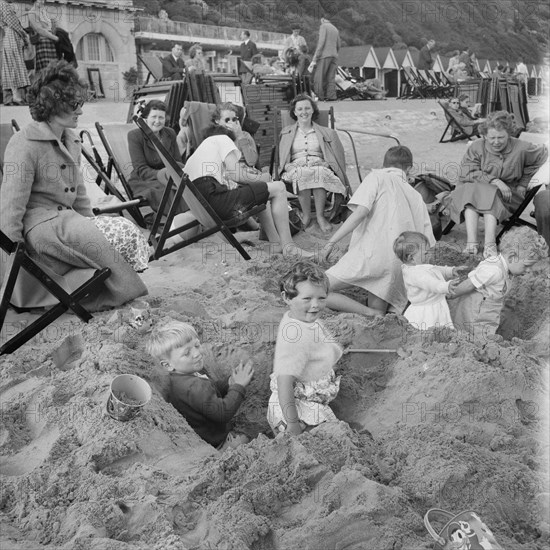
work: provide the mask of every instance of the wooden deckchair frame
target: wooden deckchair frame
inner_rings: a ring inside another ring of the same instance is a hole
[[[60,302],[44,313],[37,319],[3,344],[0,348],[0,355],[12,353],[40,332],[69,309],[73,311],[82,321],[88,322],[93,316],[79,303],[88,297],[96,294],[103,282],[110,276],[111,272],[108,268],[97,270],[91,278],[72,292],[67,292],[27,254],[23,243],[16,243],[0,230],[0,248],[9,255],[6,271],[0,293],[0,331],[4,326],[6,315],[19,273],[23,269]]]
[[[238,251],[245,260],[249,260],[250,256],[230,231],[230,227],[238,226],[250,217],[258,214],[267,208],[265,204],[257,205],[250,209],[227,221],[222,221],[210,205],[169,152],[141,118],[135,117],[134,121],[141,130],[154,146],[166,167],[171,182],[176,183],[176,194],[169,206],[168,202],[172,184],[167,185],[151,230],[150,241],[155,249],[150,259],[157,259],[177,250],[204,239],[209,236],[218,233],[233,247]],[[182,198],[189,207],[191,214],[197,219],[176,229],[170,230],[176,211],[177,206]],[[200,225],[203,230],[198,234],[168,248],[165,248],[166,240]],[[168,209],[164,226],[160,230],[160,219],[168,206]]]
[[[447,124],[440,138],[439,143],[446,143],[464,140],[470,140],[480,136],[474,133],[468,134],[454,116],[448,107],[442,101],[438,101],[438,103],[443,110],[447,121]],[[452,129],[451,137],[448,139],[444,139],[449,129]]]

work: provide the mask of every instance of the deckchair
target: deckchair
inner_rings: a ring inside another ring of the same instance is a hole
[[[402,67],[403,74],[404,78],[402,82],[400,97],[403,98],[426,98],[426,92],[424,88],[418,83],[416,76],[413,72],[411,67]]]
[[[249,260],[250,256],[230,231],[230,227],[237,227],[250,217],[258,214],[267,208],[265,204],[257,205],[229,220],[222,221],[206,200],[184,172],[180,166],[154,134],[143,119],[137,117],[133,120],[154,146],[168,171],[171,181],[175,183],[177,187],[175,197],[168,205],[170,185],[167,186],[151,231],[150,241],[154,247],[154,251],[150,259],[157,259],[182,248],[218,233],[233,247],[238,251],[245,260]],[[170,230],[175,214],[177,206],[182,197],[186,203],[195,220],[183,226]],[[198,234],[170,247],[165,249],[166,240],[200,225],[203,230]],[[159,216],[166,212],[166,220],[164,226],[160,229]]]
[[[4,156],[7,145],[12,135],[17,131],[19,131],[19,127],[16,121],[13,118],[10,123],[4,123],[0,124],[0,182],[3,172]]]
[[[40,265],[27,254],[23,243],[16,243],[0,230],[0,254],[6,255],[3,283],[0,290],[0,331],[4,331],[9,336],[8,327],[5,323],[7,310],[11,305],[15,309],[53,306],[21,331],[4,342],[0,349],[0,355],[12,353],[58,318],[70,308],[83,322],[87,322],[93,317],[80,303],[88,297],[96,294],[105,280],[110,276],[111,272],[107,267],[99,270],[74,268],[64,275],[60,276]]]
[[[439,143],[445,143],[463,140],[471,140],[479,136],[479,134],[475,133],[470,134],[462,127],[449,108],[447,103],[439,100],[438,103],[444,112],[447,124],[440,138]],[[449,130],[452,130],[449,139],[445,139]]]
[[[139,226],[145,228],[146,224],[139,208],[146,203],[140,198],[124,197],[111,179],[111,174],[108,174],[102,159],[95,146],[90,133],[86,130],[82,130],[80,134],[82,154],[88,163],[95,171],[97,175],[95,183],[107,197],[111,196],[114,200],[109,203],[102,203],[99,205],[95,205],[92,209],[95,215],[114,213],[121,213],[126,210],[129,214]],[[85,137],[91,146],[92,152],[90,152],[84,142]]]
[[[102,124],[96,121],[95,125],[97,132],[108,157],[105,173],[108,178],[112,178],[113,174],[116,173],[124,192],[130,201],[138,201],[131,213],[138,225],[144,228],[148,227],[145,218],[149,209],[148,203],[143,197],[134,195],[133,191],[128,182],[133,169],[128,147],[128,132],[134,128],[133,124],[118,123]]]
[[[163,73],[162,60],[157,56],[141,56],[137,53],[137,58],[144,66],[148,72],[145,82],[147,85],[151,76],[154,82],[158,82],[172,79],[168,78],[164,78]]]

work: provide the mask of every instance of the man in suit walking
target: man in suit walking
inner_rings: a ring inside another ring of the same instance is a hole
[[[431,51],[435,45],[435,40],[431,39],[422,47],[419,53],[419,59],[417,68],[420,70],[431,70],[433,67],[434,61],[431,54]]]
[[[314,73],[314,88],[319,100],[333,101],[337,100],[336,91],[335,79],[337,68],[337,62],[340,43],[339,30],[326,18],[321,18],[321,22],[317,47],[310,65],[309,70]]]
[[[185,68],[185,64],[182,58],[183,48],[181,44],[174,43],[170,54],[163,58],[162,57],[163,77],[164,79],[179,80],[183,79],[183,75]]]
[[[252,61],[255,56],[258,55],[258,50],[256,45],[250,38],[250,33],[247,29],[241,32],[241,40],[243,40],[240,46],[240,67],[239,71],[243,84],[249,84],[252,79]]]

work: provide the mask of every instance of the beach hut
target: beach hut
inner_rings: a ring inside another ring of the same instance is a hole
[[[449,56],[439,55],[438,56],[439,64],[440,64],[442,71],[446,74],[447,74],[450,58]]]
[[[545,94],[545,89],[548,84],[548,67],[541,65],[536,66],[537,71],[539,86],[539,95]]]
[[[480,72],[482,73],[482,75],[490,77],[492,74],[492,70],[490,66],[489,61],[490,60],[482,58],[477,60]]]
[[[384,87],[388,92],[388,97],[398,97],[401,83],[400,78],[399,66],[395,57],[394,52],[390,47],[376,47],[374,51],[379,61],[380,67],[378,74],[378,78],[382,82]]]
[[[538,78],[538,74],[536,68],[534,64],[527,64],[528,74],[527,87],[527,91],[528,95],[538,95],[539,85]]]
[[[445,65],[445,62],[439,54],[435,54],[435,56],[432,56],[434,61],[433,67],[432,68],[434,72],[439,73],[445,73],[448,66],[448,57]]]
[[[355,77],[368,78],[377,78],[380,67],[379,61],[371,45],[362,45],[358,46],[343,47],[339,50],[338,61],[339,66],[345,68]]]
[[[380,57],[384,52],[380,52],[378,55],[382,66],[383,67],[386,90],[391,90],[391,97],[397,97],[401,92],[401,84],[403,76],[401,70],[404,66],[409,67],[413,64],[409,54],[409,50],[405,48],[397,50],[390,48],[389,49],[386,54],[386,59],[383,63]],[[381,50],[386,48],[375,48],[375,50]]]

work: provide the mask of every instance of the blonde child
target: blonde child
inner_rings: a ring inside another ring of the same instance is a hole
[[[298,262],[281,278],[280,285],[282,297],[289,309],[285,314],[279,326],[275,350],[274,365],[270,386],[272,393],[269,403],[267,416],[269,424],[275,433],[286,431],[292,434],[299,434],[307,428],[328,421],[337,421],[336,416],[327,404],[337,396],[341,377],[335,377],[334,366],[344,351],[334,340],[319,319],[321,313],[325,309],[329,283],[324,271],[316,265],[309,262]]]
[[[396,255],[403,263],[402,267],[403,279],[408,299],[410,304],[404,313],[405,318],[416,328],[420,330],[426,330],[432,328],[454,328],[446,299],[446,295],[453,291],[460,281],[456,277],[468,267],[452,267],[431,265],[426,261],[429,253],[430,243],[426,236],[420,232],[406,231],[398,236],[393,244],[393,250]]]
[[[236,445],[244,439],[230,433],[227,424],[234,416],[245,397],[246,387],[254,376],[251,360],[245,364],[241,363],[234,368],[229,379],[229,386],[226,392],[222,392],[205,374],[201,374],[204,364],[202,347],[194,328],[186,323],[174,321],[154,329],[146,344],[147,353],[160,360],[161,365],[170,372],[170,386],[167,400],[184,416],[189,424],[200,437],[218,449]]]
[[[496,256],[491,256],[483,261],[472,271],[468,274],[468,278],[452,290],[452,297],[461,297],[451,307],[455,327],[459,330],[464,330],[473,335],[474,339],[480,339],[490,335],[494,335],[500,323],[500,319],[505,297],[511,286],[510,275],[519,275],[525,272],[527,268],[548,255],[548,247],[543,238],[530,228],[524,226],[519,228],[515,228],[504,234],[500,244],[500,253]]]

